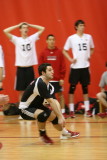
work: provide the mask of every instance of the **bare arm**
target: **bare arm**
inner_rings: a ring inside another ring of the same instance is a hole
[[[7,95],[0,94],[0,105],[3,105],[8,103],[9,101],[9,96]]]
[[[60,107],[61,109],[59,102],[56,100],[52,98],[51,98],[47,99],[47,100],[55,113],[58,118],[58,120],[59,124],[60,124],[64,125],[65,121],[65,120],[61,112],[61,111]]]
[[[94,48],[90,48],[90,56],[93,54],[94,50]]]
[[[19,28],[19,27],[22,23],[19,24],[14,26],[12,26],[10,27],[3,30],[3,31],[8,38],[11,39],[12,39],[12,34],[10,32],[15,29],[18,28]]]
[[[76,61],[76,59],[71,58],[68,53],[68,51],[64,50],[63,49],[63,53],[66,58],[72,63],[75,63]]]
[[[3,77],[3,67],[0,67],[0,88],[2,88],[3,82],[2,83]]]
[[[42,34],[45,29],[45,27],[37,25],[29,24],[28,25],[28,26],[34,28],[38,30],[39,36]]]

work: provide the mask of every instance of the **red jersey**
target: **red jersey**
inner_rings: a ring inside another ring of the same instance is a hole
[[[54,70],[54,79],[52,80],[58,81],[62,79],[64,79],[66,70],[65,60],[63,54],[61,50],[56,47],[54,49],[50,49],[46,48],[43,52],[42,51],[39,57],[39,64],[46,63],[50,63],[52,66]]]

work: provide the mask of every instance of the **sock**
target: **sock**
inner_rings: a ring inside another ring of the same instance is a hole
[[[65,113],[65,109],[61,109],[61,112],[64,113]]]
[[[89,101],[87,100],[88,101],[84,101],[85,108],[85,112],[86,111],[90,110],[89,105]]]
[[[74,103],[70,103],[69,106],[70,111],[73,111],[74,113]]]
[[[62,134],[64,134],[68,133],[67,129],[65,128],[62,129]]]
[[[40,131],[39,129],[40,136],[42,136],[46,134],[46,130],[45,129],[41,129]]]

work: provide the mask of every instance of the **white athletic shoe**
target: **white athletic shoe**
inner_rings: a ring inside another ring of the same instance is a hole
[[[67,130],[67,132],[61,135],[60,138],[61,139],[65,140],[64,139],[74,138],[79,136],[79,132],[74,132]]]

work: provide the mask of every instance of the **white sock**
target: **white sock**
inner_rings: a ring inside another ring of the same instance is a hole
[[[69,106],[70,111],[73,111],[74,113],[74,103],[70,103]]]
[[[65,109],[61,109],[61,112],[64,113],[65,113]]]
[[[89,101],[84,101],[85,108],[85,112],[86,111],[90,110],[89,105]]]
[[[67,129],[65,128],[62,129],[62,134],[64,134],[68,133]]]

